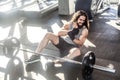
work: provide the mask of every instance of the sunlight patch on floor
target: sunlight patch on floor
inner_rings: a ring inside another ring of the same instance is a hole
[[[0,56],[0,67],[5,68],[6,68],[7,65],[10,59],[11,58],[8,58],[4,56]]]
[[[36,80],[48,80],[46,78],[39,74],[37,74],[33,72],[31,72],[32,74],[32,78]]]
[[[47,31],[46,29],[43,29],[40,27],[27,26],[27,32],[28,40],[33,43],[40,42],[40,41],[43,37]]]
[[[96,47],[96,45],[92,43],[92,42],[87,39],[84,44],[85,47],[87,48],[92,47]]]
[[[117,20],[109,20],[111,21],[107,22],[106,23],[119,30],[120,30],[120,26],[116,25]]]
[[[11,26],[5,28],[1,27],[0,28],[0,40],[2,40],[6,38],[7,38],[9,31]]]
[[[53,33],[57,34],[60,29],[60,26],[56,23],[52,24],[51,26]]]
[[[63,79],[60,80],[66,80],[64,78],[64,74],[63,73],[59,73],[55,75],[58,77]]]

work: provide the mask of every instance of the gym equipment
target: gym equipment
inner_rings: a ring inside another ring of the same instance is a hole
[[[6,56],[10,57],[14,56],[18,53],[20,46],[20,42],[17,38],[13,37],[9,37],[5,39],[3,43],[3,54]]]
[[[118,3],[118,9],[117,7],[118,11],[117,10],[118,19],[120,16],[120,3]],[[120,21],[119,19],[116,23],[119,27],[120,25]]]
[[[93,67],[91,67],[95,65],[95,60],[96,62],[95,58],[95,54],[93,52],[89,51],[90,52],[87,52],[83,58],[82,63],[82,75],[85,80],[91,80],[92,77]]]
[[[86,12],[88,15],[89,19],[92,19],[91,11],[90,7],[91,9],[91,6],[92,0],[76,0],[75,5],[75,12],[80,11],[78,10],[82,10],[86,11]]]
[[[101,13],[106,10],[110,8],[110,1],[108,0],[76,0],[75,5],[75,12],[82,9],[83,10],[87,12],[85,13],[87,13],[90,20],[93,18],[94,18],[95,15],[99,13]]]
[[[75,0],[58,0],[58,6],[59,4],[58,9],[58,14],[61,15],[70,15],[74,13],[75,12],[74,8]]]
[[[92,54],[95,54],[91,51],[90,51],[87,53],[86,54],[83,58],[82,62],[80,62],[73,60],[65,58],[61,58],[56,56],[45,54],[41,54],[31,51],[23,49],[18,48],[20,47],[20,43],[18,39],[14,37],[9,37],[11,38],[8,38],[5,40],[3,45],[0,45],[4,47],[4,46],[8,48],[15,49],[17,48],[18,52],[20,50],[26,52],[39,54],[39,56],[50,57],[51,58],[58,59],[58,60],[67,62],[77,64],[84,65],[87,63],[84,64],[84,61],[88,60],[84,57],[89,53],[90,56],[91,54],[90,58],[94,57],[93,58],[93,61],[95,61],[95,56]],[[113,69],[101,66],[98,65],[90,65],[91,67],[96,69],[109,72],[114,73],[115,73],[115,69]],[[33,63],[41,60],[39,59],[35,60],[34,60],[30,62],[25,62],[28,64]],[[87,64],[91,64],[91,61],[88,61]],[[96,63],[94,62],[92,62],[92,64]]]
[[[80,62],[73,60],[70,59],[57,57],[52,55],[44,54],[34,53],[36,52],[26,50],[24,49],[19,49],[22,51],[32,53],[39,54],[41,56],[50,57],[51,58],[58,59],[58,60],[71,63],[78,64],[82,65],[82,62]],[[92,65],[94,66],[90,66],[93,68],[99,70],[108,72],[115,73],[115,69],[112,69],[110,68],[97,65]],[[30,64],[41,60],[39,59],[35,59],[37,60],[34,60],[30,62],[26,62],[26,64]],[[91,50],[90,52],[93,54],[93,52]],[[88,51],[88,53],[89,53],[89,52]],[[84,59],[83,58],[83,60],[84,60]]]
[[[43,57],[41,56],[46,57],[47,57],[59,60],[63,62],[69,62],[70,63],[82,65],[82,74],[84,79],[86,80],[90,78],[93,71],[95,69],[108,72],[115,73],[115,69],[112,69],[110,68],[97,65],[95,65],[96,58],[94,52],[90,51],[88,51],[84,56],[82,62],[80,62],[73,60],[65,58],[62,58],[51,55],[46,54],[42,54],[36,53],[37,55]],[[17,50],[17,51],[21,50],[22,51],[31,53],[35,53],[35,52],[26,50],[24,49],[20,49],[19,46],[20,48],[20,43],[18,39],[13,37],[9,37],[11,38],[7,38],[4,42],[2,46],[6,48],[7,48],[7,50],[5,50],[7,53],[5,54],[8,54],[8,52],[7,52],[9,48],[9,50],[13,50],[13,51]],[[40,59],[36,59],[38,60],[29,61],[31,62],[26,62],[26,64],[29,64],[34,63],[40,61]],[[49,63],[48,65],[50,65]]]
[[[120,17],[120,3],[118,6],[118,17]]]
[[[96,16],[94,15],[101,13],[110,8],[110,0],[92,0],[91,8],[91,12],[92,16]]]

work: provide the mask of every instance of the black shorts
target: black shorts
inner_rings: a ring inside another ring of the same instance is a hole
[[[73,48],[77,47],[77,46],[67,43],[63,38],[59,37],[59,43],[56,45],[55,45],[59,50],[61,54],[61,57],[63,57],[67,55],[68,54],[69,54],[70,49]]]

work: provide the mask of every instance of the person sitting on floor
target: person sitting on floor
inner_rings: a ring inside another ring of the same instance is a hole
[[[35,53],[39,53],[38,54],[34,54],[31,58],[26,61],[28,62],[36,59],[36,56],[40,56],[38,55],[42,53],[41,52],[47,45],[50,40],[54,46],[55,45],[58,48],[60,52],[63,56],[60,57],[71,59],[75,59],[73,58],[80,56],[81,54],[80,48],[84,43],[87,38],[88,35],[89,23],[88,17],[86,12],[82,10],[78,10],[80,11],[75,12],[72,17],[71,20],[64,25],[63,26],[61,30],[59,31],[57,35],[54,35],[56,34],[50,32],[46,33],[46,34],[39,44],[38,45],[37,49],[36,49]]]

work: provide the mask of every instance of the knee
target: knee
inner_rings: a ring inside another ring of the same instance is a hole
[[[76,56],[80,56],[81,54],[80,49],[78,48],[76,48],[75,51]]]
[[[45,38],[50,39],[50,37],[53,35],[51,34],[53,33],[49,32],[45,34]]]

